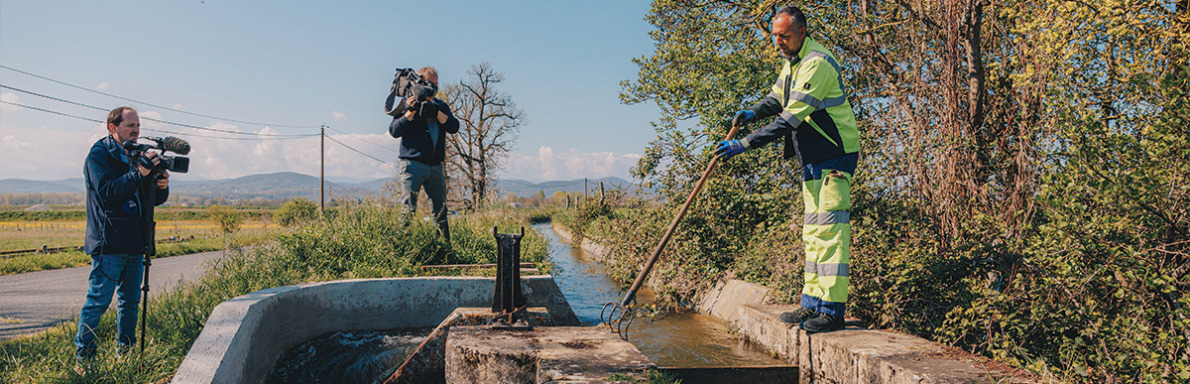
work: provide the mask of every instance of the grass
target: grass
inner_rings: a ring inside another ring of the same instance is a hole
[[[423,264],[490,262],[496,256],[492,228],[496,225],[501,233],[519,232],[519,226],[528,226],[528,216],[514,211],[497,211],[452,218],[452,244],[448,245],[437,237],[432,222],[409,218],[397,210],[378,202],[366,202],[341,208],[329,219],[282,231],[273,242],[254,248],[238,248],[210,266],[207,273],[198,281],[183,284],[153,299],[145,354],[128,356],[120,361],[115,354],[115,313],[111,310],[101,319],[99,327],[99,355],[88,364],[88,374],[81,378],[72,371],[74,364],[72,339],[77,325],[70,321],[40,334],[0,343],[0,383],[85,383],[166,382],[172,377],[214,307],[225,300],[262,289],[308,282],[355,278],[415,276],[423,273],[418,267]],[[528,230],[522,244],[522,260],[545,267],[547,245],[539,234]]]

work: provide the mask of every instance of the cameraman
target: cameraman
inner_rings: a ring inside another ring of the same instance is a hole
[[[420,101],[418,96],[410,96],[397,108],[404,108],[404,112],[396,116],[389,127],[389,133],[395,138],[401,138],[399,158],[403,160],[399,166],[400,170],[399,177],[402,191],[401,202],[413,213],[416,209],[418,192],[423,186],[432,203],[434,216],[441,235],[449,242],[450,238],[445,204],[446,188],[443,166],[447,133],[456,134],[459,129],[459,122],[451,113],[449,106],[440,99],[429,97]],[[436,90],[438,84],[438,73],[433,67],[424,67],[416,71],[422,78],[432,83]],[[423,112],[431,116],[422,116]]]
[[[139,137],[140,124],[137,112],[129,107],[120,107],[111,111],[106,119],[109,135],[96,142],[91,148],[86,158],[84,168],[87,203],[87,217],[85,251],[92,259],[86,301],[80,313],[77,336],[74,341],[76,348],[76,358],[81,361],[91,359],[96,353],[95,331],[101,317],[107,310],[114,292],[118,292],[118,353],[126,353],[136,342],[135,330],[143,276],[144,229],[145,221],[141,214],[140,188],[147,183],[156,183],[155,206],[164,203],[169,195],[167,172],[161,171],[161,178],[151,179],[151,169],[143,167],[136,159],[131,159],[121,144]],[[145,156],[151,164],[156,165],[161,161],[159,153],[148,152]],[[80,374],[84,373],[81,367],[75,367]]]

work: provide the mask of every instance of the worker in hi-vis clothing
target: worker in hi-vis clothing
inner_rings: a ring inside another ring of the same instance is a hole
[[[806,18],[801,10],[791,5],[779,10],[772,23],[773,42],[786,60],[780,75],[767,97],[746,110],[738,112],[733,119],[732,126],[741,126],[751,121],[777,115],[774,121],[741,140],[721,141],[714,153],[726,159],[752,148],[756,148],[783,137],[785,158],[796,155],[802,165],[804,212],[803,237],[805,245],[805,280],[800,309],[782,314],[780,320],[798,325],[810,332],[826,332],[844,328],[843,319],[849,286],[850,204],[850,188],[860,149],[858,129],[851,105],[847,99],[839,64],[824,46],[807,36]]]

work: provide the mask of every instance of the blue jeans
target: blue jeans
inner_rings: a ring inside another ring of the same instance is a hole
[[[89,285],[86,301],[80,313],[77,334],[74,342],[76,346],[76,358],[92,358],[96,352],[95,332],[101,317],[106,311],[111,302],[113,291],[118,293],[118,344],[124,348],[136,344],[136,328],[138,308],[141,298],[141,286],[144,268],[143,255],[117,254],[92,255],[92,265],[89,277]]]
[[[441,235],[449,242],[450,239],[448,221],[445,207],[446,193],[445,177],[442,165],[430,165],[414,160],[402,160],[402,171],[399,175],[400,183],[402,188],[401,203],[407,207],[410,213],[416,212],[417,200],[420,189],[424,188],[432,203],[434,217]]]

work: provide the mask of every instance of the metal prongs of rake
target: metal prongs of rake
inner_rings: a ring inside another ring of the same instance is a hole
[[[619,303],[614,302],[610,302],[605,304],[601,310],[601,314],[600,319],[603,325],[615,331],[621,339],[627,341],[629,328],[636,317],[634,310]]]

